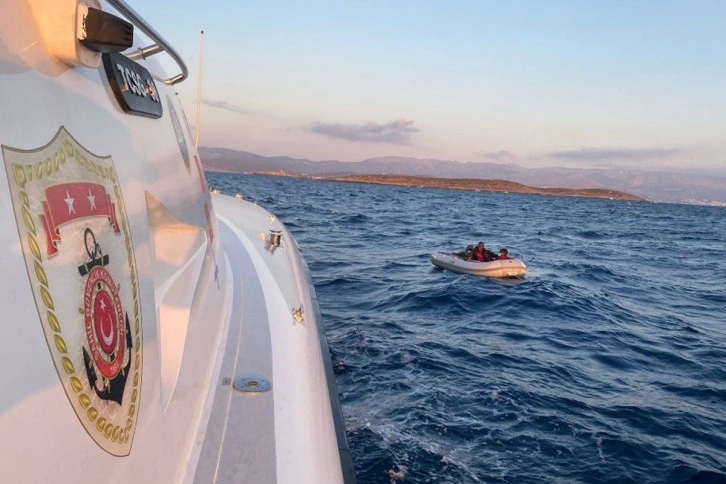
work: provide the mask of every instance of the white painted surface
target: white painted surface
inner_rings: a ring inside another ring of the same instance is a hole
[[[220,243],[215,211],[187,128],[180,135],[189,155],[186,163],[170,115],[171,108],[184,120],[175,92],[158,80],[166,77],[154,57],[140,62],[154,75],[164,108],[162,119],[150,119],[124,113],[117,104],[102,68],[71,66],[50,56],[33,13],[24,0],[5,0],[0,18],[0,145],[18,150],[34,150],[46,145],[63,126],[84,149],[100,157],[111,157],[118,178],[136,267],[143,360],[135,432],[128,457],[113,456],[91,439],[73,409],[64,387],[67,378],[55,368],[44,331],[44,311],[32,294],[33,275],[27,271],[16,218],[4,156],[0,163],[0,260],[0,307],[4,313],[0,327],[0,351],[5,366],[0,373],[0,468],[3,482],[174,482],[194,479],[206,434],[217,417],[211,410],[218,392],[233,302],[244,296],[247,277],[261,284],[270,337],[269,351],[274,389],[269,398],[275,425],[259,430],[273,440],[276,482],[341,482],[340,469],[317,332],[317,321],[308,313],[303,324],[293,322],[292,309],[310,304],[294,243],[275,253],[267,253],[257,234],[269,229],[270,215],[257,207],[221,197],[215,199],[254,265],[254,273],[234,274]],[[231,426],[245,408],[230,406],[224,442],[231,448],[254,448],[256,437]],[[239,483],[248,481],[244,468],[234,468],[228,463],[217,470]],[[74,318],[70,310],[60,323],[66,328],[83,323],[82,314]],[[49,289],[56,295],[65,290],[60,282]],[[266,404],[255,411],[267,412]],[[242,414],[248,421],[256,415]],[[263,477],[253,482],[271,482]]]

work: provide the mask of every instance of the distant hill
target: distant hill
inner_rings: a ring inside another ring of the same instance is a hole
[[[597,198],[615,200],[638,201],[644,201],[644,199],[632,194],[605,189],[537,188],[510,181],[485,179],[474,179],[468,178],[464,179],[433,177],[426,177],[384,174],[386,175],[336,175],[318,178],[324,180],[399,186],[439,188],[458,190],[482,191],[491,192],[549,195],[559,196]]]
[[[647,199],[657,201],[699,203],[726,205],[726,168],[699,173],[672,171],[658,171],[611,169],[546,168],[526,168],[513,164],[478,163],[404,157],[379,157],[356,162],[343,162],[334,160],[316,161],[286,157],[266,157],[252,153],[221,148],[201,147],[199,151],[205,169],[212,171],[247,173],[281,172],[313,176],[361,175],[390,174],[443,178],[470,178],[494,180],[505,180],[541,188],[602,189],[631,193]]]

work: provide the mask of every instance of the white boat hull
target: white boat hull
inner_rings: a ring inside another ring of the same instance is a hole
[[[515,259],[496,260],[487,262],[467,261],[450,253],[438,252],[431,255],[431,261],[436,267],[458,273],[497,278],[514,278],[523,277],[527,271],[527,267],[521,260]]]
[[[133,54],[152,43],[137,16],[125,14],[122,1],[6,0],[0,16],[0,266],[4,269],[0,281],[0,352],[6,362],[0,376],[0,468],[3,482],[264,482],[287,483],[354,482],[328,351],[313,287],[293,237],[276,217],[252,203],[210,193],[196,148],[171,78],[160,60],[171,49],[143,57]],[[74,20],[89,6],[134,22],[134,46],[123,51],[101,54],[80,43],[77,29],[93,24]],[[272,248],[267,238],[274,230],[280,245]]]

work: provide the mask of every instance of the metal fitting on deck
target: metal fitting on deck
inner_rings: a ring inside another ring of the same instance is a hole
[[[266,240],[268,246],[267,248],[272,254],[279,247],[282,245],[282,232],[279,230],[275,230],[271,229],[268,236]],[[285,246],[282,246],[283,251]]]
[[[269,391],[272,387],[271,383],[267,380],[259,376],[253,375],[245,375],[243,376],[239,376],[234,380],[233,387],[236,391],[246,393],[260,393]]]

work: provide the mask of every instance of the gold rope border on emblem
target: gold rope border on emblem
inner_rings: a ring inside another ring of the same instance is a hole
[[[115,195],[122,215],[121,220],[124,232],[132,284],[132,295],[134,302],[135,338],[133,389],[125,427],[115,425],[99,415],[99,411],[91,405],[91,398],[83,390],[83,385],[77,376],[73,362],[66,356],[60,357],[63,369],[69,376],[69,382],[72,389],[78,396],[79,403],[86,413],[88,419],[103,437],[115,443],[125,444],[129,439],[137,404],[140,379],[139,367],[141,362],[140,345],[141,345],[138,291],[134,254],[131,248],[132,244],[125,215],[125,209],[113,168],[100,167],[89,160],[66,139],[58,150],[42,162],[24,167],[13,163],[16,186],[20,188],[18,195],[20,200],[23,223],[28,232],[27,241],[33,260],[34,272],[38,279],[41,298],[46,309],[46,319],[53,333],[54,344],[61,355],[67,355],[67,346],[63,338],[60,322],[55,314],[54,302],[48,286],[48,279],[42,265],[42,253],[36,239],[37,231],[31,214],[29,197],[23,189],[27,181],[40,181],[44,174],[48,176],[60,170],[60,165],[65,164],[66,156],[71,156],[85,168],[96,175],[109,180],[113,183]],[[67,136],[72,137],[66,130]],[[22,181],[17,178],[22,177]]]

